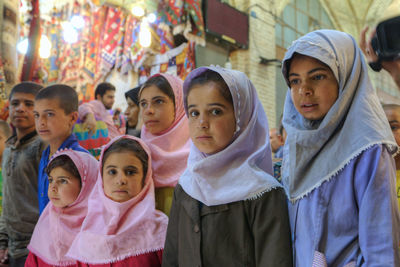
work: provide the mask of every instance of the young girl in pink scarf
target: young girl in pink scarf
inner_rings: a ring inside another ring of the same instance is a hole
[[[141,89],[139,95],[142,120],[144,124],[142,128],[141,139],[149,146],[153,163],[153,174],[156,190],[156,208],[162,211],[168,215],[171,207],[172,201],[173,190],[177,183],[180,176],[186,167],[190,147],[189,142],[188,121],[185,115],[183,103],[182,80],[176,77],[166,74],[156,74],[148,79]]]
[[[75,239],[67,255],[78,261],[78,266],[101,266],[118,267],[127,266],[154,267],[161,266],[161,261],[168,221],[167,215],[155,209],[154,188],[151,165],[150,153],[147,147],[140,139],[130,136],[122,136],[114,139],[103,149],[100,160],[100,170],[97,182],[88,202],[88,213],[84,221],[80,232]]]
[[[75,260],[65,256],[78,232],[87,213],[87,207],[89,196],[94,186],[98,172],[98,162],[90,154],[71,150],[64,150],[56,153],[47,168],[49,183],[48,194],[50,201],[41,215],[35,228],[28,248],[30,252],[26,261],[25,266],[30,267],[38,266],[42,267],[53,266],[76,266]]]
[[[191,72],[184,83],[185,110],[189,120],[190,136],[193,142],[188,160],[187,168],[182,175],[175,189],[163,258],[163,266],[272,266],[292,266],[290,231],[286,198],[283,189],[273,176],[268,121],[255,89],[250,80],[242,72],[215,67],[201,67]]]

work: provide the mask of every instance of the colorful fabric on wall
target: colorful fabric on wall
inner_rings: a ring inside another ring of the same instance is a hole
[[[31,19],[28,39],[29,43],[28,50],[25,56],[21,76],[21,81],[32,81],[34,74],[35,70],[37,69],[39,56],[40,33],[40,19],[39,4],[39,0],[32,0],[31,3],[32,4]]]
[[[120,33],[121,24],[123,20],[123,14],[120,8],[109,7],[106,18],[104,35],[102,40],[101,63],[101,74],[107,74],[111,70],[114,65],[116,61],[117,55],[117,49],[120,37]]]
[[[16,45],[18,41],[19,36],[18,31],[18,19],[19,1],[11,0],[2,0],[0,3],[0,43],[1,52],[0,50],[0,56],[2,60],[3,69],[3,73],[5,80],[4,87],[8,92],[17,81],[19,79],[16,77],[17,73],[18,60],[17,56]]]
[[[133,32],[138,23],[138,21],[134,16],[129,14],[126,19],[125,29],[123,41],[123,46],[122,57],[120,66],[120,70],[122,74],[125,74],[132,69],[132,49],[131,49],[134,44],[133,43]]]
[[[185,6],[184,4],[186,16],[186,26],[184,31],[184,35],[188,40],[196,42],[204,46],[205,44],[205,33],[203,17],[201,7],[201,0],[185,0]]]
[[[102,33],[103,28],[98,26],[104,22],[107,8],[103,6],[103,7],[99,8],[92,13],[91,22],[90,26],[88,27],[90,30],[89,35],[89,39],[87,44],[85,57],[84,60],[83,71],[82,73],[84,81],[83,84],[89,83],[90,84],[94,82],[99,74],[99,69],[97,64],[99,60],[100,56],[101,47],[100,40]]]

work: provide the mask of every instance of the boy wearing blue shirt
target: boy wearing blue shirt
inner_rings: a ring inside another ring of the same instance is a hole
[[[39,91],[35,98],[34,114],[36,130],[42,140],[48,143],[48,147],[43,151],[39,167],[38,180],[38,189],[39,209],[40,215],[49,201],[48,194],[48,178],[45,170],[52,155],[58,150],[67,148],[79,151],[89,152],[81,147],[72,132],[75,123],[78,117],[78,96],[74,89],[66,85],[56,84],[45,88]]]

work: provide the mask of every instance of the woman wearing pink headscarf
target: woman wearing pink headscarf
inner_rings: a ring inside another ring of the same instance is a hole
[[[167,74],[156,74],[148,79],[139,92],[140,105],[143,124],[141,136],[142,140],[150,147],[153,164],[153,174],[156,190],[156,208],[169,215],[172,202],[173,190],[186,167],[188,157],[190,148],[189,137],[188,122],[184,109],[183,100],[182,80],[174,76]]]
[[[28,248],[30,252],[26,261],[25,266],[29,267],[38,266],[44,267],[51,266],[76,266],[75,260],[65,256],[79,231],[83,221],[87,214],[87,207],[89,196],[94,186],[97,177],[98,169],[98,163],[94,157],[87,153],[70,150],[64,150],[56,153],[47,168],[49,183],[48,193],[50,201],[41,215],[35,228]]]
[[[168,220],[166,215],[155,209],[154,186],[152,175],[150,152],[145,144],[138,138],[131,136],[122,136],[114,139],[103,149],[100,160],[100,168],[98,180],[90,197],[88,205],[88,213],[82,225],[81,231],[76,237],[67,255],[77,261],[77,266],[89,266],[94,267],[99,266],[120,267],[124,266],[137,267],[160,267]]]

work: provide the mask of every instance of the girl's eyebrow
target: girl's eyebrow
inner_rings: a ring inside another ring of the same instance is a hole
[[[207,104],[207,106],[218,106],[224,108],[226,108],[226,106],[220,103],[209,103],[211,104]]]
[[[135,166],[133,165],[129,165],[124,168],[131,168],[137,170],[139,169]]]
[[[114,165],[107,165],[106,168],[116,168],[116,166]]]
[[[58,176],[55,178],[60,179],[62,178],[70,180],[70,177],[66,176]]]
[[[226,108],[226,106],[220,103],[210,103],[206,105],[209,106],[218,106],[224,108]],[[191,107],[195,107],[198,105],[192,104],[188,106],[188,109],[193,108]]]
[[[307,72],[307,74],[311,74],[317,71],[322,71],[320,70],[325,71],[327,71],[327,69],[323,67],[319,67],[315,68]],[[299,74],[295,73],[291,73],[290,72],[289,77],[292,76],[300,76]]]

